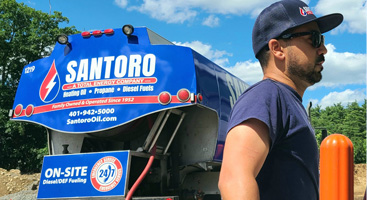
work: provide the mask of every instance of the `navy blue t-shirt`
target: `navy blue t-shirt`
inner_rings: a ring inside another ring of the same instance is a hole
[[[240,97],[234,106],[231,115],[229,123],[228,131],[246,120],[253,118],[257,119],[265,123],[268,127],[271,140],[271,144],[268,155],[263,166],[256,179],[259,187],[260,195],[261,200],[317,200],[319,195],[319,175],[318,170],[319,158],[317,145],[314,132],[302,103],[302,99],[296,91],[287,85],[269,79],[265,79],[247,89]]]

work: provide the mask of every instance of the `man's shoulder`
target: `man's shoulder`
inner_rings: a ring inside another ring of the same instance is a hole
[[[268,127],[272,127],[271,121],[277,121],[271,118],[278,117],[278,113],[281,112],[280,102],[281,100],[281,95],[279,87],[275,81],[269,79],[265,79],[253,85],[246,90],[240,97],[237,101],[232,109],[231,115],[231,119],[228,125],[229,130],[240,123],[250,118],[254,118],[259,120],[265,123]]]
[[[240,97],[239,99],[253,97],[253,98],[257,98],[261,97],[264,98],[268,96],[271,97],[278,94],[280,89],[278,84],[277,82],[270,79],[266,79],[256,83],[248,88]]]
[[[270,105],[274,106],[279,99],[280,94],[279,89],[277,85],[274,81],[269,79],[266,79],[256,83],[248,88],[239,98],[235,104],[233,108],[233,110],[238,110],[249,109],[257,107],[261,108],[270,106]]]
[[[262,80],[249,87],[247,91],[255,90],[268,89],[274,89],[279,88],[279,82],[275,81],[271,79],[265,79],[263,80]]]

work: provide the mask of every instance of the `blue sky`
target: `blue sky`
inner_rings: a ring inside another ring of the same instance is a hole
[[[15,0],[28,6],[47,13],[58,11],[70,20],[69,24],[63,24],[63,26],[75,26],[79,31],[101,30],[109,28],[119,28],[126,24],[131,24],[136,27],[145,26],[178,45],[189,46],[216,63],[241,78],[248,83],[252,84],[262,79],[262,74],[260,66],[253,54],[251,38],[252,28],[257,15],[261,10],[275,1],[271,0],[166,0],[61,0]],[[344,14],[344,21],[339,27],[325,34],[325,42],[328,52],[325,56],[324,68],[322,81],[307,89],[302,99],[305,107],[311,100],[314,106],[318,104],[323,108],[339,103],[343,105],[356,101],[362,104],[366,96],[366,23],[367,13],[366,0],[305,0],[317,17],[336,12]]]

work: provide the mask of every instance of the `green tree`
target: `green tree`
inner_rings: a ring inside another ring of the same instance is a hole
[[[55,12],[51,15],[36,10],[14,0],[1,0],[0,5],[0,108],[0,166],[7,169],[12,168],[18,168],[24,172],[38,171],[40,160],[37,156],[40,153],[45,152],[46,142],[46,134],[44,128],[39,127],[31,124],[10,122],[8,119],[8,112],[12,107],[15,94],[23,67],[33,61],[49,55],[55,43],[55,37],[61,33],[70,34],[78,33],[74,26],[60,28],[60,24],[64,24],[69,22],[67,18],[62,16],[61,12]]]
[[[346,114],[343,123],[342,129],[344,134],[349,138],[350,138],[354,146],[354,158],[356,163],[361,163],[366,161],[366,114],[365,103],[364,102],[364,106],[360,107],[357,102],[353,103],[349,104],[346,109]]]
[[[338,133],[345,135],[352,141],[354,148],[354,159],[355,163],[366,163],[366,99],[361,107],[357,102],[350,103],[344,108],[341,103],[330,106],[323,109],[319,106],[311,109],[311,121],[316,133],[316,137],[319,145],[320,145],[322,139],[321,134],[321,129],[326,129],[329,134]]]

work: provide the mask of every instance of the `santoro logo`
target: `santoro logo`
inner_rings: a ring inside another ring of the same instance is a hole
[[[58,94],[60,89],[60,79],[56,69],[55,62],[55,60],[54,60],[48,72],[41,85],[39,92],[40,98],[43,102],[48,103],[54,100]]]

